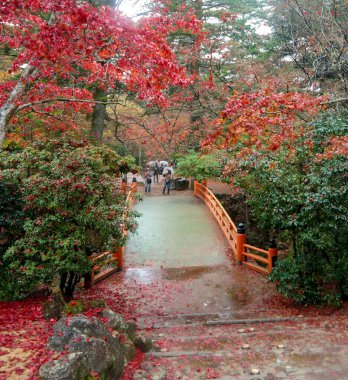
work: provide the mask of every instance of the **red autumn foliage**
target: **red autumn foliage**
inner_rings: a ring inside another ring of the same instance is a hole
[[[250,151],[251,147],[262,148],[266,148],[270,150],[276,150],[284,143],[290,144],[301,135],[301,121],[309,122],[312,116],[318,113],[324,98],[311,95],[307,93],[293,92],[278,92],[276,88],[268,84],[268,85],[254,92],[233,93],[221,115],[221,119],[217,121],[215,130],[203,143],[203,147],[209,147],[213,144],[221,148],[228,148],[243,140],[245,148],[243,153]]]
[[[0,87],[1,109],[6,110],[2,117],[1,132],[6,132],[8,123],[12,118],[12,123],[23,125],[23,120],[19,118],[24,112],[33,111],[39,114],[41,119],[57,127],[76,127],[76,111],[91,112],[93,103],[90,86],[110,91],[116,88],[121,88],[136,93],[138,97],[149,105],[157,104],[162,107],[168,104],[163,90],[173,85],[185,87],[193,81],[178,61],[167,40],[169,34],[179,29],[189,33],[197,34],[197,46],[203,36],[200,23],[195,17],[193,12],[187,10],[168,15],[157,13],[136,23],[110,8],[105,6],[97,8],[88,3],[74,0],[64,0],[57,2],[50,0],[22,0],[9,2],[2,6],[1,15],[2,30],[0,36],[0,45],[9,47],[18,54],[9,67],[9,74],[17,73],[23,68],[20,80],[10,80]],[[59,111],[64,111],[64,121],[60,117]],[[13,119],[15,114],[19,115]]]
[[[17,356],[15,365],[11,365],[9,370],[3,372],[0,368],[0,379],[3,380],[14,374],[21,374],[25,372],[31,380],[39,378],[37,374],[40,366],[50,359],[52,354],[46,348],[47,340],[52,332],[52,325],[56,322],[53,320],[48,322],[43,319],[42,310],[42,299],[34,299],[15,302],[0,302],[0,339],[1,343],[0,360],[4,365],[3,358],[10,360],[7,356],[12,350],[16,349]]]

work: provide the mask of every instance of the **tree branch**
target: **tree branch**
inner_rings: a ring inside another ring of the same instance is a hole
[[[328,101],[320,103],[321,105],[330,104],[342,102],[344,102],[348,101],[348,97],[344,98],[341,98]]]
[[[118,102],[107,102],[92,100],[79,99],[71,98],[72,99],[66,98],[54,98],[50,99],[47,99],[39,101],[35,101],[30,103],[23,104],[16,109],[19,111],[25,108],[30,107],[37,104],[41,104],[55,102],[75,102],[80,103],[101,104],[108,105],[121,104]]]

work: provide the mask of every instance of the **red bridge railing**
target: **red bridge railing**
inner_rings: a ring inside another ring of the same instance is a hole
[[[267,275],[271,272],[277,257],[277,249],[274,241],[271,242],[268,250],[266,250],[247,244],[247,237],[244,224],[239,224],[237,228],[234,223],[220,202],[211,191],[207,188],[206,183],[200,183],[196,180],[194,183],[194,195],[202,199],[207,205],[215,217],[220,227],[227,239],[228,243],[231,248],[238,263],[245,265],[254,270]]]
[[[90,256],[91,260],[95,263],[90,274],[85,275],[84,282],[84,288],[91,288],[96,283],[104,279],[117,271],[122,270],[124,265],[124,246],[120,246],[114,251],[109,251],[101,253],[97,253]],[[131,186],[127,186],[123,181],[121,184],[121,191],[124,193],[128,192],[126,200],[127,205],[124,214],[126,218],[131,208],[132,208],[135,201],[134,195],[137,191],[137,183],[133,182]],[[127,233],[127,230],[124,227],[123,232],[124,237]]]

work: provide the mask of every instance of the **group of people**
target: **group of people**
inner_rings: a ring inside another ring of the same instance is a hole
[[[145,189],[145,193],[150,193],[151,191],[152,178],[153,176],[153,182],[155,183],[159,183],[160,169],[160,165],[159,167],[158,161],[156,161],[154,166],[150,168],[150,165],[147,165],[146,169],[145,169],[143,174]],[[162,175],[164,179],[164,184],[162,192],[164,195],[167,190],[167,194],[171,193],[170,192],[170,182],[173,177],[174,173],[174,169],[172,164],[170,162],[169,165],[163,168]]]

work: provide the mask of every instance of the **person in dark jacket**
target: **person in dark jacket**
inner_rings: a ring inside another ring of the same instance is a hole
[[[160,169],[158,163],[158,161],[155,162],[154,171],[154,183],[159,183],[159,177]]]

